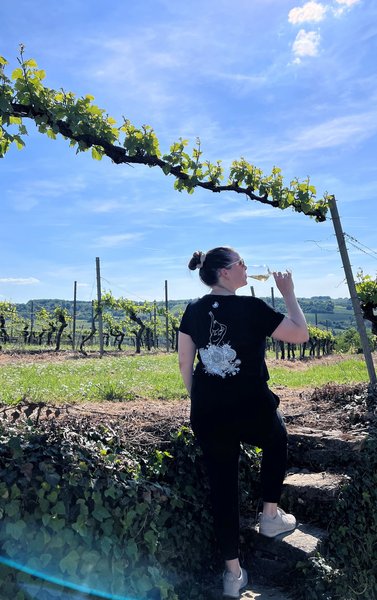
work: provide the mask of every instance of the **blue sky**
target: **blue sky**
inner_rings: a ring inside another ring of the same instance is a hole
[[[274,165],[281,167],[287,184],[293,178],[310,176],[320,197],[326,191],[336,196],[344,230],[349,236],[349,251],[354,273],[360,268],[373,275],[377,272],[376,199],[377,184],[377,78],[376,74],[377,4],[366,0],[339,0],[299,2],[292,0],[190,0],[185,3],[156,0],[98,2],[39,0],[31,8],[30,1],[20,0],[15,4],[1,3],[0,54],[9,61],[8,74],[17,66],[18,45],[23,42],[27,58],[34,58],[47,73],[46,86],[75,92],[77,96],[92,94],[99,105],[120,122],[123,115],[136,125],[153,125],[164,153],[180,136],[190,140],[190,148],[199,136],[205,159],[222,160],[225,167],[242,156],[268,173]],[[193,251],[226,244],[235,247],[250,265],[264,263],[275,269],[292,268],[298,296],[327,295],[344,298],[348,294],[331,220],[320,224],[305,216],[268,207],[230,193],[215,194],[199,189],[192,195],[175,191],[173,178],[143,166],[114,165],[107,159],[93,161],[89,153],[76,155],[65,140],[53,141],[37,132],[30,121],[25,150],[12,149],[0,163],[1,225],[0,248],[0,299],[21,302],[38,298],[73,298],[73,282],[78,281],[78,299],[87,301],[95,297],[95,257],[100,256],[104,290],[136,300],[163,299],[166,279],[170,298],[192,298],[207,292],[195,273],[188,272],[187,263]],[[270,281],[253,285],[257,296],[270,295]]]

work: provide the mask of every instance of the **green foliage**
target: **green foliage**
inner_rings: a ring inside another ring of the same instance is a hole
[[[377,571],[375,563],[377,540],[377,438],[373,434],[367,440],[361,452],[361,459],[354,468],[350,483],[343,488],[343,492],[330,517],[329,536],[323,552],[305,563],[301,563],[299,567],[303,576],[297,597],[306,600],[356,600],[360,598],[364,600],[375,600],[377,587]]]
[[[166,174],[175,176],[175,189],[192,193],[197,186],[214,192],[231,191],[244,194],[250,199],[282,209],[291,208],[321,221],[325,221],[330,196],[326,194],[319,200],[316,196],[316,190],[308,178],[301,182],[297,179],[292,180],[288,186],[284,185],[281,169],[274,166],[269,176],[243,158],[232,162],[227,178],[220,160],[214,163],[203,159],[200,140],[196,139],[196,144],[191,151],[187,151],[188,141],[182,138],[172,144],[169,152],[161,156],[158,139],[149,124],[138,128],[125,118],[120,126],[102,109],[93,103],[94,97],[90,95],[78,98],[71,92],[53,90],[43,84],[46,74],[38,66],[35,59],[24,59],[24,46],[20,46],[19,66],[11,73],[11,79],[4,74],[8,62],[0,57],[0,157],[4,157],[12,143],[21,149],[25,145],[24,138],[27,134],[23,119],[32,118],[41,132],[54,140],[60,133],[79,153],[91,149],[93,159],[100,160],[105,154],[115,163],[137,163],[159,168]],[[226,179],[226,184],[220,183]]]
[[[363,271],[359,270],[357,274],[356,288],[358,296],[360,300],[363,304],[370,304],[374,307],[377,307],[377,275],[374,280],[369,274],[364,275]]]
[[[11,318],[16,314],[17,310],[16,305],[10,302],[6,301],[0,301],[0,314],[1,314],[6,318]]]
[[[334,336],[331,331],[321,329],[317,327],[311,326],[313,325],[308,325],[308,329],[309,335],[312,338],[316,338],[317,340],[324,341],[334,341]]]
[[[364,275],[361,269],[358,273],[358,281],[356,284],[356,288],[364,318],[372,323],[372,333],[377,337],[377,275],[374,280],[370,275]]]
[[[362,353],[362,346],[359,333],[355,328],[350,328],[345,331],[337,336],[335,346],[337,352],[341,352],[345,353],[351,352]],[[370,348],[373,351],[375,348],[375,342],[371,333],[367,331],[367,335]]]
[[[0,428],[0,537],[1,553],[13,561],[20,562],[26,567],[44,571],[48,575],[79,584],[84,581],[103,592],[133,597],[177,599],[201,598],[198,581],[202,581],[203,567],[208,571],[208,555],[216,556],[206,480],[201,452],[190,429],[184,427],[172,434],[165,449],[145,450],[142,444],[132,449],[123,442],[121,426],[103,424],[95,426],[85,421],[59,424],[43,421],[38,428],[24,424]],[[244,500],[250,504],[249,489],[259,470],[258,454],[250,450],[243,452],[241,464],[241,490]],[[20,586],[26,575],[2,567],[3,575],[0,581],[0,597],[11,593],[20,600],[26,600]]]

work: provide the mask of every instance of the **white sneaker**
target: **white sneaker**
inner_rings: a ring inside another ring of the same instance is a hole
[[[238,578],[234,575],[228,571],[224,572],[223,577],[223,596],[234,598],[239,598],[239,594],[240,590],[246,586],[248,582],[248,578],[246,570],[241,567],[241,572]]]
[[[274,517],[270,517],[260,512],[259,519],[259,533],[267,537],[272,538],[277,536],[277,535],[289,532],[295,529],[296,525],[296,520],[294,516],[290,514],[286,514],[281,508],[277,508],[277,515]]]

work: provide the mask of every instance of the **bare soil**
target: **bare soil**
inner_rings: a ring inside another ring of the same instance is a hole
[[[280,407],[289,428],[289,424],[318,429],[335,429],[345,431],[358,429],[364,430],[371,421],[371,408],[366,405],[367,383],[352,386],[342,385],[327,385],[320,389],[306,387],[293,389],[283,386],[276,386],[271,389],[280,396]],[[38,418],[71,419],[88,419],[92,422],[123,422],[127,429],[144,431],[143,435],[168,428],[173,429],[189,424],[189,400],[170,401],[143,399],[137,399],[125,402],[113,401],[84,403],[60,406],[58,411],[42,403],[35,404],[32,416],[38,414]],[[26,352],[0,353],[0,364],[18,364],[48,362],[58,363],[70,360],[88,360],[80,354],[70,352],[36,351]],[[318,358],[308,358],[304,360],[282,360],[272,359],[268,360],[268,366],[280,366],[295,371],[304,371],[314,364],[335,364],[348,358],[340,355],[331,355]],[[3,416],[10,417],[14,411],[7,408],[5,412],[3,406]],[[30,415],[30,404],[25,404],[20,414],[29,407]],[[92,353],[92,358],[99,355]]]

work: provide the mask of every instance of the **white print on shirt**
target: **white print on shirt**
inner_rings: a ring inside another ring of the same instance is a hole
[[[220,376],[224,378],[228,375],[236,375],[240,370],[238,366],[242,363],[237,357],[236,351],[228,343],[221,344],[227,330],[227,326],[217,321],[210,310],[209,314],[211,319],[210,334],[209,342],[206,348],[200,348],[199,353],[204,366],[204,369],[207,374]]]

